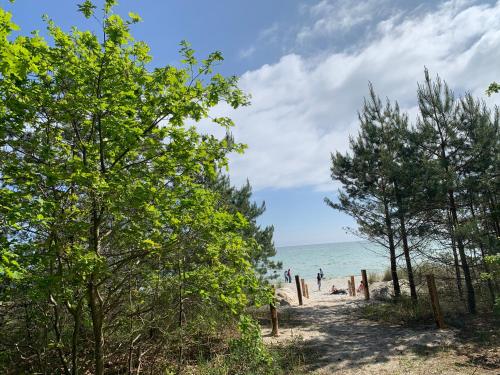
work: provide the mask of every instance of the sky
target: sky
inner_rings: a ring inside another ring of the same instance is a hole
[[[133,36],[150,44],[154,66],[179,65],[179,41],[188,40],[201,58],[218,49],[226,59],[219,69],[222,74],[240,76],[240,87],[252,96],[252,105],[235,111],[221,104],[213,114],[230,116],[237,124],[232,131],[237,141],[249,145],[245,154],[230,156],[230,176],[234,184],[241,185],[248,179],[253,187],[255,201],[265,201],[267,210],[260,220],[261,225],[274,225],[276,246],[348,241],[357,240],[346,228],[355,228],[356,224],[351,218],[326,206],[324,196],[335,200],[339,185],[330,179],[330,154],[337,151],[347,152],[350,135],[356,135],[358,127],[357,116],[371,81],[380,97],[396,100],[413,120],[417,112],[416,87],[423,78],[424,67],[446,80],[457,95],[469,92],[493,105],[499,104],[498,97],[486,97],[485,90],[490,82],[500,79],[500,2],[463,0],[439,1],[373,0],[356,1],[342,0],[254,0],[250,1],[222,0],[122,0],[115,11],[123,15],[132,10],[144,19],[132,28]],[[97,30],[97,21],[84,19],[76,10],[79,0],[18,0],[13,4],[6,0],[0,0],[0,6],[11,11],[23,34],[38,29],[43,36],[45,27],[41,15],[46,14],[67,31],[72,25],[82,29]],[[200,130],[217,134],[217,130],[200,123]]]

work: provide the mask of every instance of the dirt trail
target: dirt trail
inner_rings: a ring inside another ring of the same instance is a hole
[[[353,297],[328,294],[333,282],[339,288],[346,288],[346,280],[337,279],[323,282],[322,291],[317,291],[316,285],[309,281],[310,299],[304,299],[304,306],[297,306],[295,284],[287,284],[277,291],[290,297],[293,306],[279,308],[280,323],[280,337],[270,337],[270,328],[263,328],[264,340],[268,343],[279,343],[296,338],[302,338],[310,358],[306,358],[306,368],[308,373],[325,374],[435,374],[491,374],[495,373],[466,364],[468,358],[459,356],[455,352],[451,358],[449,349],[454,345],[456,333],[450,329],[438,331],[432,326],[419,329],[413,329],[356,318],[353,311],[366,302],[361,296]]]

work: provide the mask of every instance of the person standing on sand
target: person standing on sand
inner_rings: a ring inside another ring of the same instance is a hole
[[[291,272],[289,268],[287,272],[288,276],[288,282],[291,283],[292,282],[291,279],[292,281],[291,276]]]
[[[324,278],[324,274],[321,268],[319,268],[319,273],[322,280]]]
[[[289,282],[288,281],[288,272],[286,269],[284,272],[285,283]]]
[[[318,291],[322,290],[321,289],[321,276],[319,272],[317,275],[317,276]]]

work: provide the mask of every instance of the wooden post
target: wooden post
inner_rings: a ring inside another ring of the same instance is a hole
[[[351,284],[352,292],[352,296],[356,296],[356,291],[355,280],[354,276],[349,277],[351,278]]]
[[[308,284],[305,284],[306,298],[310,299],[309,298],[308,287]]]
[[[303,297],[306,297],[305,282],[305,280],[303,279],[301,279],[301,285],[302,293]]]
[[[363,285],[364,283],[364,292],[365,300],[369,300],[370,299],[368,283],[366,270],[361,270]]]
[[[438,328],[439,329],[445,328],[445,326],[442,313],[439,302],[436,285],[435,284],[435,279],[433,274],[428,274],[426,276],[431,302],[432,307],[435,321]]]
[[[301,287],[299,275],[295,275],[296,286],[297,290],[299,305],[302,306],[303,304],[301,289]]]
[[[352,291],[351,282],[348,278],[348,290],[349,296],[352,296]]]
[[[273,300],[271,304],[270,302],[270,310],[271,316],[272,328],[271,335],[275,337],[279,336],[278,327],[278,316],[276,306],[275,289],[273,285]]]

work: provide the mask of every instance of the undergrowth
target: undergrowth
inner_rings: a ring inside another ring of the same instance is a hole
[[[375,302],[361,307],[360,312],[361,316],[364,318],[377,321],[383,321],[394,324],[411,325],[434,322],[429,300],[425,298],[420,298],[417,302],[413,302],[408,296],[401,296],[397,301],[396,299],[383,302]]]
[[[292,373],[296,375],[306,374],[306,368],[305,368],[308,352],[303,339],[299,337],[285,343],[270,345],[266,348],[266,361],[259,360],[253,349],[247,348],[240,348],[225,355],[218,355],[210,361],[202,363],[185,374],[214,375],[252,375],[256,374],[283,375]]]

